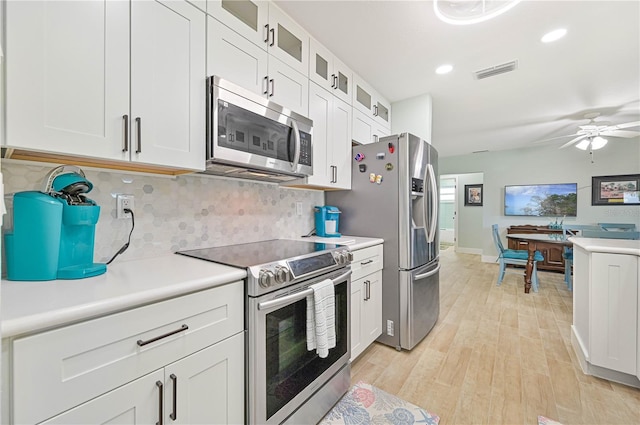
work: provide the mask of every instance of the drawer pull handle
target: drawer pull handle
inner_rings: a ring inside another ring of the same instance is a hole
[[[373,261],[371,258],[370,260],[363,262],[359,263],[362,265],[366,265],[374,262]]]
[[[159,421],[155,423],[157,424],[155,425],[163,425],[163,383],[160,381],[156,381],[156,386],[158,387],[159,399]]]
[[[142,346],[152,343],[159,340],[189,329],[189,328],[186,324],[182,324],[181,328],[156,337],[145,341],[141,340],[137,340],[137,345]]]
[[[175,421],[177,418],[177,376],[174,374],[170,374],[170,378],[173,382],[173,413],[170,414],[170,418]]]

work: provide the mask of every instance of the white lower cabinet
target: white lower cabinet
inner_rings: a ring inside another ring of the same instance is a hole
[[[634,255],[613,254],[605,253],[593,253],[591,260],[591,287],[590,348],[591,364],[598,366],[636,376],[637,372],[637,349],[638,303],[638,257]]]
[[[383,244],[353,251],[351,293],[351,360],[354,360],[382,334],[382,278]]]
[[[3,397],[3,415],[10,411],[9,423],[127,423],[164,423],[187,423],[236,424],[244,421],[244,333],[243,282],[238,282],[24,337],[17,337],[9,341],[9,353],[4,354],[12,377],[7,397]]]
[[[163,397],[163,389],[156,384],[164,382],[164,371],[159,370],[85,403],[42,423],[49,424],[142,424],[156,423],[159,421],[160,397]]]
[[[183,424],[238,424],[244,421],[243,402],[244,362],[244,339],[243,334],[238,334],[230,338],[116,389],[42,423],[45,424],[139,424],[160,423]]]

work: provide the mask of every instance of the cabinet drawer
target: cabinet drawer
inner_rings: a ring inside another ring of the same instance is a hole
[[[243,283],[238,282],[76,324],[27,337],[16,339],[13,343],[13,423],[36,423],[184,357],[243,330],[244,326]]]
[[[352,274],[351,279],[354,281],[383,268],[383,245],[379,244],[374,246],[354,251],[353,252],[353,260],[351,264]]]

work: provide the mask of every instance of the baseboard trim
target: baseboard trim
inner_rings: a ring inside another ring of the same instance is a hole
[[[482,249],[474,248],[455,247],[455,252],[465,254],[469,254],[482,255]]]
[[[481,260],[482,262],[487,263],[498,263],[498,258],[499,257],[495,256],[482,255]]]
[[[583,374],[595,376],[600,378],[636,388],[640,388],[640,379],[633,375],[605,368],[591,364],[589,361],[588,353],[575,329],[572,324],[571,342],[581,367]]]

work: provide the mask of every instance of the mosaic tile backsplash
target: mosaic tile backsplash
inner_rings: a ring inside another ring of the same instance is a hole
[[[135,226],[129,249],[114,261],[158,256],[180,250],[283,238],[294,238],[308,233],[314,228],[313,209],[314,205],[324,205],[324,195],[323,191],[286,188],[266,183],[227,179],[219,177],[197,174],[174,177],[167,177],[83,168],[87,178],[95,186],[87,196],[101,206],[100,217],[96,227],[94,258],[96,262],[107,262],[127,240],[131,227],[131,219],[117,219],[115,195],[120,193],[133,194]],[[23,163],[2,161],[1,167],[6,194],[29,190],[40,190],[44,177],[55,166],[27,165]],[[302,203],[302,216],[296,215],[296,202]],[[11,218],[5,216],[5,223]]]

